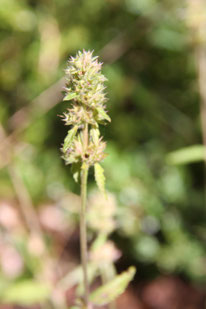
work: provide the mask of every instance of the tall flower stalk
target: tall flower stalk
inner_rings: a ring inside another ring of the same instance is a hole
[[[106,111],[106,104],[107,99],[105,93],[105,89],[104,82],[107,80],[101,72],[102,63],[98,62],[98,57],[93,57],[93,52],[89,51],[79,51],[76,56],[69,59],[66,71],[66,84],[64,101],[71,101],[70,106],[62,117],[65,124],[70,126],[62,148],[63,156],[66,164],[72,165],[72,171],[75,181],[80,181],[81,185],[81,199],[80,222],[80,240],[81,260],[83,271],[84,297],[84,306],[88,309],[89,301],[89,288],[87,272],[87,239],[86,216],[87,186],[88,172],[90,167],[94,165],[95,179],[100,190],[104,192],[104,177],[103,168],[98,163],[104,159],[106,155],[104,151],[106,144],[100,135],[99,125],[111,120]]]

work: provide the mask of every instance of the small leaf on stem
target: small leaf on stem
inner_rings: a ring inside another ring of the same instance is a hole
[[[71,170],[73,175],[73,179],[74,179],[76,183],[78,183],[80,179],[80,175],[81,165],[78,161],[78,163],[73,163]]]
[[[99,141],[100,132],[98,128],[93,128],[90,130],[92,139],[95,145],[98,145]]]
[[[130,267],[128,270],[119,275],[118,275],[112,280],[106,284],[102,286],[93,292],[90,296],[90,301],[94,304],[100,306],[102,306],[110,303],[111,302],[123,293],[127,287],[129,283],[133,278],[135,274],[136,271],[134,267]]]
[[[98,187],[103,194],[105,194],[105,181],[104,170],[100,164],[98,163],[97,162],[94,166],[95,175],[95,179]]]
[[[74,126],[73,128],[69,130],[67,135],[64,140],[63,148],[63,152],[65,153],[71,144],[74,139],[74,138],[76,135],[78,128],[78,126]]]
[[[63,101],[68,101],[73,99],[78,95],[75,93],[69,93],[64,97]]]
[[[107,120],[107,121],[111,122],[111,119],[107,114],[103,108],[98,107],[97,110],[99,114],[103,120]]]

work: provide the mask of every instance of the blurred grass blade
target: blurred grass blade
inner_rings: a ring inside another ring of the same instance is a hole
[[[201,161],[203,161],[205,156],[206,148],[202,145],[194,145],[192,146],[186,147],[172,152],[167,155],[167,159],[166,157],[168,163],[174,165],[179,165],[191,163]]]

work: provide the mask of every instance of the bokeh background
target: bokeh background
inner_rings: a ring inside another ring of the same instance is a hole
[[[164,0],[0,0],[0,225],[0,308],[12,308],[18,305],[31,308],[44,308],[53,308],[62,301],[62,288],[69,306],[73,303],[75,280],[74,270],[79,266],[78,227],[79,187],[72,178],[69,167],[65,166],[61,156],[60,148],[67,131],[59,116],[68,106],[69,102],[63,102],[64,71],[68,57],[83,49],[92,50],[104,63],[103,72],[107,78],[108,109],[112,122],[101,130],[106,142],[108,156],[103,163],[107,180],[106,185],[109,195],[109,201],[104,201],[95,186],[92,173],[89,178],[89,214],[90,242],[98,231],[106,231],[110,240],[105,254],[110,262],[115,262],[118,273],[132,264],[138,268],[135,279],[118,303],[118,308],[165,308],[205,308],[206,258],[206,217],[203,137],[204,133],[204,112],[201,106],[204,95],[204,71],[206,30],[206,11],[200,0],[184,2]],[[51,288],[53,305],[47,301]],[[62,283],[62,278],[72,273],[72,277]],[[98,260],[102,258],[102,251],[93,258]]]

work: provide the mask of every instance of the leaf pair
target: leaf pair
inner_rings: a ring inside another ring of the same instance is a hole
[[[105,187],[105,179],[104,170],[100,164],[98,163],[97,162],[94,166],[95,178],[96,183],[100,191],[106,196]],[[79,163],[75,163],[77,164],[73,164],[72,167],[73,179],[74,177],[75,182],[77,182],[79,181],[81,166]]]

